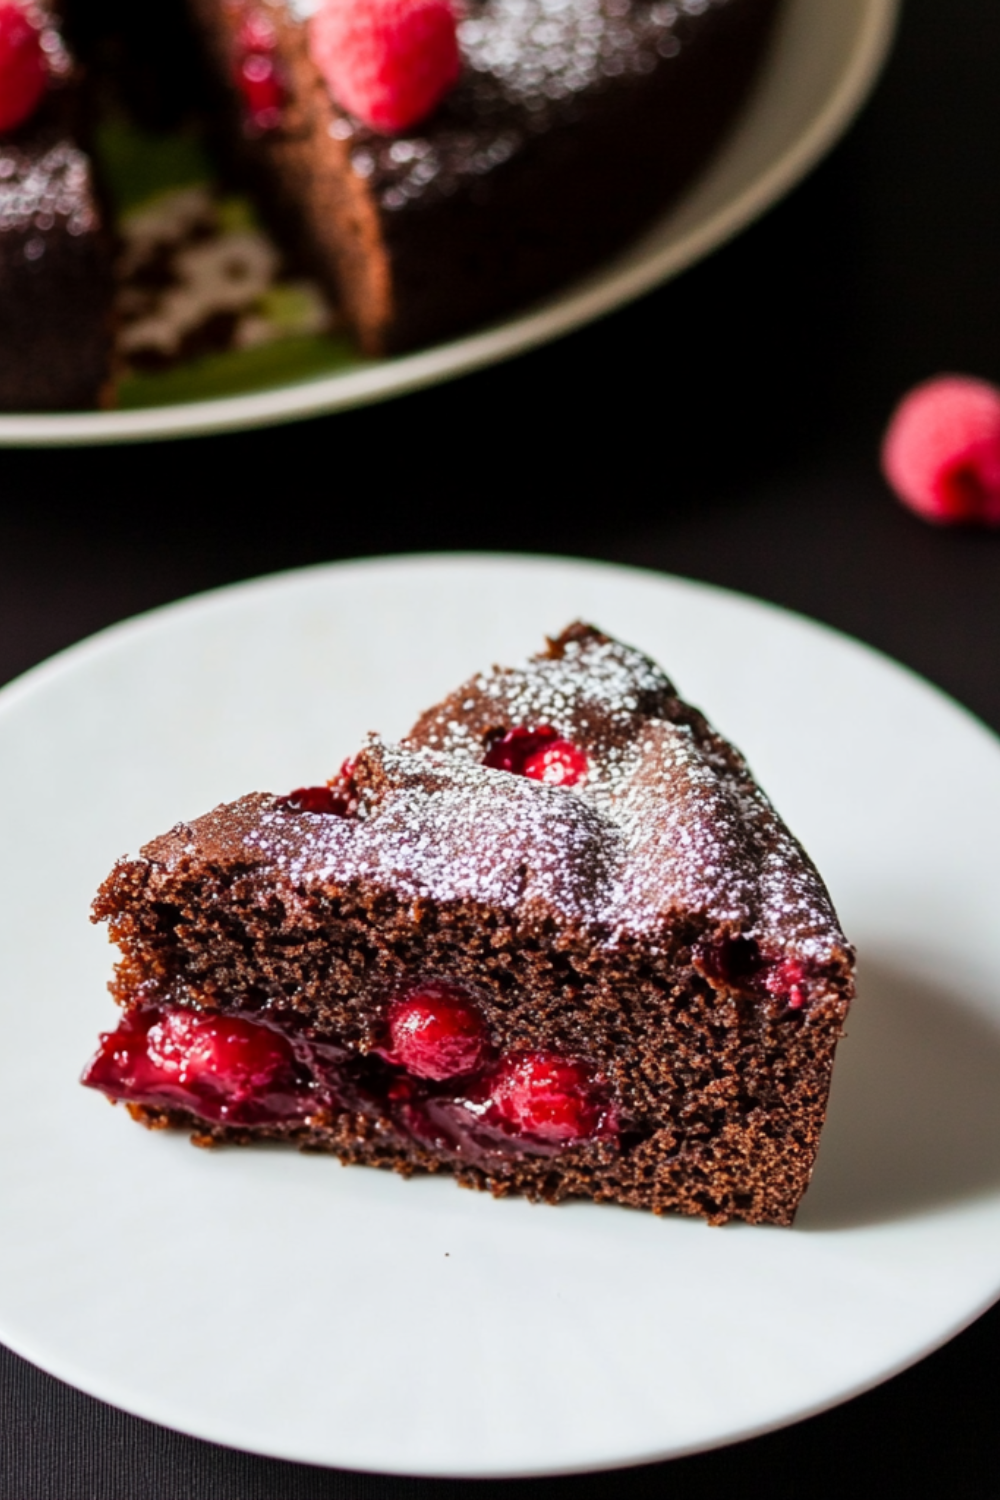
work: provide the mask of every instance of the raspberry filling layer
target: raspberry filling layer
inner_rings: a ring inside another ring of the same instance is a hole
[[[304,1032],[278,1031],[274,1024],[221,1013],[198,1013],[177,1008],[136,1008],[128,1012],[115,1032],[106,1034],[82,1081],[111,1097],[151,1108],[188,1111],[206,1122],[236,1125],[328,1124],[333,1113],[346,1109],[388,1122],[404,1138],[487,1169],[522,1155],[552,1155],[589,1141],[616,1137],[620,1120],[604,1083],[586,1062],[550,1051],[523,1049],[498,1055],[475,999],[453,984],[435,980],[421,983],[391,1000],[385,1019],[385,1045],[366,1056]]]

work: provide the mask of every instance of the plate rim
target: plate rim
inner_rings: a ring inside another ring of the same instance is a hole
[[[351,370],[246,394],[130,410],[38,414],[0,413],[0,446],[72,446],[157,440],[214,434],[283,423],[381,402],[509,359],[563,336],[631,302],[669,280],[741,232],[789,192],[840,139],[872,91],[891,48],[903,0],[861,0],[865,7],[848,65],[805,131],[738,192],[673,244],[647,253],[636,263],[610,265],[531,309],[474,333],[397,358],[373,362]]]
[[[587,572],[636,575],[653,584],[664,584],[733,600],[847,644],[905,676],[996,744],[997,734],[962,703],[906,665],[864,641],[812,617],[734,589],[654,569],[568,556],[490,552],[450,553],[438,552],[379,556],[328,563],[274,573],[217,588],[163,605],[111,625],[34,667],[0,691],[0,708],[12,707],[34,689],[47,686],[64,673],[137,630],[150,630],[174,614],[223,604],[235,594],[267,589],[345,571],[446,564],[458,570],[470,563],[539,567],[571,567]],[[825,1399],[815,1401],[788,1415],[747,1425],[721,1437],[607,1460],[524,1468],[453,1468],[381,1466],[373,1472],[434,1478],[470,1479],[547,1477],[605,1472],[663,1462],[731,1446],[782,1429],[846,1403],[916,1364],[975,1322],[1000,1296],[1000,1283],[994,1291],[950,1321],[930,1339],[889,1366]],[[4,1332],[3,1343],[26,1360],[95,1397],[143,1419],[237,1451],[296,1462],[365,1472],[369,1469],[282,1449],[280,1443],[231,1441],[190,1425],[168,1423],[148,1403],[130,1398],[111,1381],[80,1374],[72,1358],[39,1360],[37,1353]]]

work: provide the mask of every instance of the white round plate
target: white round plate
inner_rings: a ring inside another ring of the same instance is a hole
[[[1000,1295],[1000,747],[982,725],[919,679],[859,644],[773,607],[693,583],[598,564],[488,557],[385,560],[320,568],[221,591],[113,629],[39,668],[0,695],[0,1338],[49,1372],[126,1410],[197,1436],[261,1453],[351,1468],[449,1477],[545,1474],[623,1465],[700,1450],[792,1422],[879,1382],[946,1340]],[[108,942],[87,920],[89,899],[116,857],[176,822],[252,788],[287,789],[325,776],[372,726],[392,735],[478,667],[519,658],[578,615],[650,651],[739,746],[823,871],[861,958],[860,994],[840,1056],[816,1175],[794,1229],[727,1227],[580,1203],[553,1208],[462,1191],[449,1178],[410,1179],[275,1147],[195,1151],[183,1135],[147,1132],[76,1081],[100,1030],[113,1023]]]
[[[0,444],[56,445],[167,438],[266,425],[370,403],[489,365],[558,337],[630,301],[686,268],[744,228],[802,178],[843,133],[875,82],[892,37],[900,0],[787,0],[764,72],[734,132],[698,181],[676,206],[627,252],[594,275],[521,314],[457,340],[399,358],[361,362],[338,373],[274,387],[257,393],[135,410],[41,415],[0,415]]]

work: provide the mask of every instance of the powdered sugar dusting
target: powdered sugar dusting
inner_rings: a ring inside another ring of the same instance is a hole
[[[582,627],[572,627],[551,652],[516,670],[499,669],[474,679],[422,719],[400,747],[373,740],[357,761],[362,813],[356,820],[286,812],[267,802],[244,837],[293,887],[370,882],[413,900],[470,901],[516,911],[523,921],[561,922],[590,929],[596,942],[607,946],[638,937],[648,941],[668,925],[687,917],[728,926],[774,950],[821,963],[843,950],[844,940],[821,879],[751,776],[741,756],[678,697],[666,676],[644,655]],[[586,751],[590,770],[585,782],[571,789],[546,785],[482,765],[485,742],[501,728],[548,725]]]
[[[90,167],[86,156],[63,139],[40,150],[11,145],[0,148],[0,232],[35,230],[46,233],[61,219],[72,236],[91,232],[97,222],[93,205]],[[44,254],[44,241],[37,241],[41,248],[37,254]]]

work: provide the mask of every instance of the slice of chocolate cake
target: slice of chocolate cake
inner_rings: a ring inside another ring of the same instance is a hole
[[[93,408],[107,402],[111,395],[113,341],[113,247],[96,189],[92,161],[84,142],[81,76],[66,47],[55,7],[40,0],[0,0],[0,410],[26,411]]]
[[[778,0],[469,0],[452,20],[445,0],[409,0],[458,32],[450,53],[430,52],[402,73],[409,78],[423,65],[441,70],[442,97],[416,121],[388,109],[386,88],[373,102],[343,59],[353,45],[366,56],[403,8],[403,0],[190,0],[206,38],[247,158],[280,230],[297,241],[306,260],[342,305],[365,353],[383,355],[438,341],[508,312],[597,265],[641,231],[705,162],[742,104],[768,39]],[[376,5],[385,11],[362,43],[354,30]],[[391,71],[392,58],[378,63],[384,76]]]
[[[399,746],[372,740],[329,785],[280,796],[253,794],[166,834],[114,868],[94,904],[123,953],[111,988],[126,1012],[84,1077],[150,1126],[182,1125],[201,1143],[277,1138],[401,1172],[450,1170],[463,1184],[553,1201],[570,1194],[651,1209],[788,1224],[811,1176],[837,1043],[853,990],[853,958],[820,877],[752,778],[745,763],[646,657],[584,625],[573,625],[524,668],[480,675],[424,716]]]

